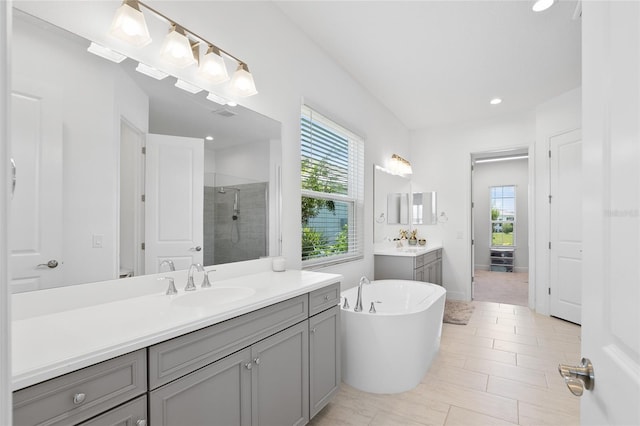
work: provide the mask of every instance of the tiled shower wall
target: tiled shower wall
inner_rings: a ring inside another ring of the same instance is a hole
[[[204,200],[204,264],[208,265],[226,263],[254,259],[267,255],[267,247],[268,223],[267,219],[268,205],[268,182],[233,185],[225,187],[225,193],[220,193],[221,187],[205,187]],[[236,191],[230,188],[238,188],[238,204],[239,212],[237,221],[232,220],[234,199]]]

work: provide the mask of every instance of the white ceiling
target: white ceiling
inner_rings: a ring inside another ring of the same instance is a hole
[[[531,108],[557,95],[580,86],[581,41],[580,19],[573,19],[578,0],[562,0],[546,11],[534,14],[529,0],[475,1],[444,1],[284,1],[275,3],[289,18],[408,127],[413,130],[445,123],[469,121]],[[496,106],[488,105],[492,97],[502,97],[503,103]]]

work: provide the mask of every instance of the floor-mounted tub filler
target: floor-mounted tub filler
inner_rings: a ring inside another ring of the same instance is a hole
[[[367,392],[383,394],[404,392],[416,387],[424,377],[439,349],[446,292],[442,286],[422,282],[402,280],[380,280],[360,285],[363,309],[359,312],[353,311],[357,300],[358,286],[342,292],[342,297],[347,299],[349,307],[345,307],[344,302],[341,312],[342,334],[342,359],[343,381],[356,388]]]

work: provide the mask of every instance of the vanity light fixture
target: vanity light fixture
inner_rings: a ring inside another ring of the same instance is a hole
[[[116,11],[115,15],[108,33],[110,35],[136,47],[144,47],[152,41],[146,23],[143,13],[140,10],[140,3],[136,0],[124,0],[122,4]]]
[[[180,79],[177,79],[175,86],[190,93],[195,94],[200,92],[204,90],[199,87]]]
[[[161,58],[179,68],[184,68],[197,62],[196,58],[197,54],[194,55],[194,51],[197,47],[198,43],[192,43],[185,34],[184,29],[174,24],[173,24],[168,34],[164,39],[160,54]]]
[[[231,79],[231,91],[235,96],[246,97],[258,94],[252,74],[249,71],[247,64],[228,52],[222,49],[139,0],[123,0],[122,5],[117,9],[110,29],[109,34],[136,47],[143,47],[151,42],[148,30],[141,7],[170,24],[170,30],[163,42],[160,55],[164,60],[179,68],[185,68],[194,64],[200,63],[197,75],[204,80],[217,85],[230,79],[227,71],[223,55],[237,62],[238,66],[236,71]],[[207,46],[206,54],[200,56],[200,45]]]
[[[249,71],[248,66],[244,63],[240,62],[237,69],[232,78],[230,83],[232,92],[238,96],[242,97],[246,97],[254,95],[258,93],[256,88],[252,74]]]
[[[90,45],[87,50],[87,51],[103,58],[111,61],[117,63],[119,63],[126,59],[126,56],[112,50],[108,48],[98,44],[92,41]]]
[[[412,167],[410,162],[397,154],[393,154],[391,159],[390,168],[389,166],[390,171],[394,174],[401,175],[408,175],[412,174]]]
[[[157,80],[161,80],[167,77],[169,75],[168,74],[153,67],[147,65],[143,63],[139,63],[137,67],[136,66],[136,71],[151,77]]]
[[[229,80],[229,78],[226,67],[224,63],[224,59],[221,57],[219,49],[213,45],[209,45],[207,51],[200,61],[200,66],[197,74],[202,78],[205,79],[214,84],[218,84]]]
[[[535,12],[540,12],[545,10],[551,7],[555,2],[555,0],[535,0],[532,6],[532,10]]]

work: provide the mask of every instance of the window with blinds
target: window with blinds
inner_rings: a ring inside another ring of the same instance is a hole
[[[302,260],[304,266],[308,266],[353,260],[363,256],[363,231],[364,165],[364,144],[363,139],[304,105],[301,112],[301,166]]]

